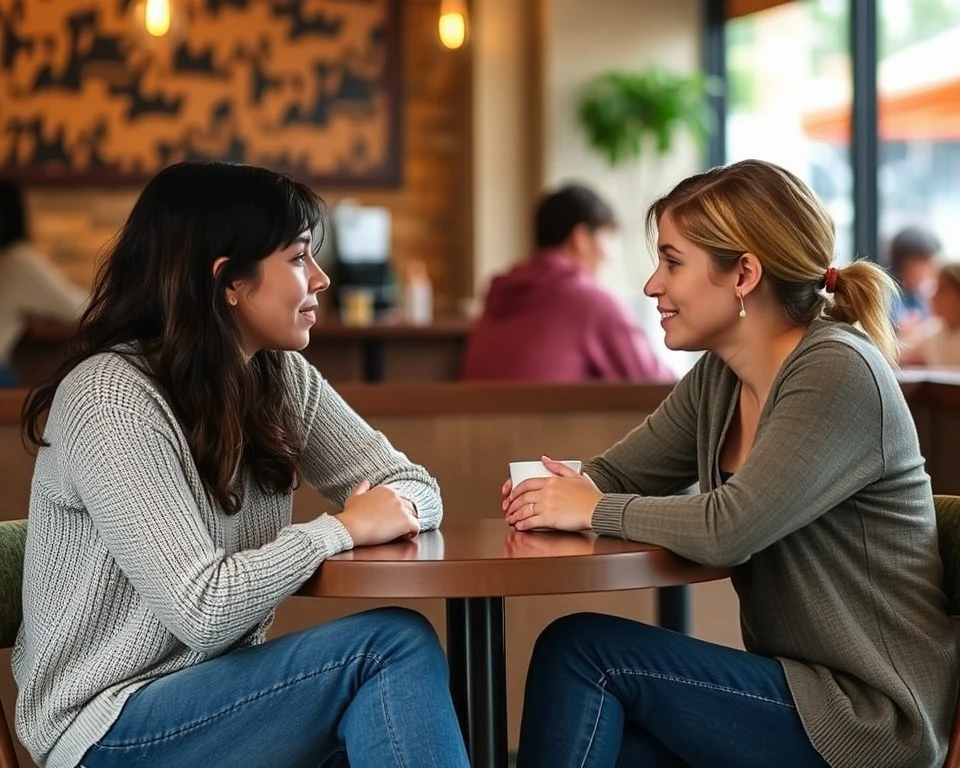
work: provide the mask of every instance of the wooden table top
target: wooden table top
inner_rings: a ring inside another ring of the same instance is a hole
[[[554,532],[515,532],[500,519],[444,522],[440,530],[424,533],[415,539],[373,547],[359,548],[328,558],[297,594],[303,596],[330,597],[422,598],[481,597],[563,594],[674,586],[729,577],[729,570],[695,564],[656,546],[585,533],[573,534]]]

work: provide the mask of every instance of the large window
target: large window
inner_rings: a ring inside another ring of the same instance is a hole
[[[779,163],[805,180],[826,204],[837,225],[837,261],[844,262],[852,258],[853,206],[853,186],[848,154],[851,99],[851,67],[848,49],[849,12],[846,0],[805,0],[786,3],[729,20],[726,25],[726,65],[728,80],[726,161],[757,158]]]
[[[854,255],[854,224],[875,242],[870,253],[855,254],[886,263],[886,243],[903,226],[917,225],[931,229],[941,238],[947,258],[960,259],[960,0],[725,0],[724,34],[727,81],[726,162],[753,156],[773,160],[795,171],[811,185],[832,212],[838,228],[837,255],[842,262]],[[856,147],[872,143],[872,131],[878,132],[876,157],[858,163],[859,189],[877,187],[877,210],[868,204],[856,209],[851,161],[852,39],[857,36],[859,73],[876,74],[878,126],[865,119],[857,123]],[[868,25],[850,25],[854,7],[876,13],[877,34],[873,41]],[[863,52],[876,50],[876,61]]]
[[[878,62],[877,70],[879,123],[879,233],[883,243],[904,226],[917,225],[930,229],[942,240],[947,258],[960,259],[960,0],[880,0]]]

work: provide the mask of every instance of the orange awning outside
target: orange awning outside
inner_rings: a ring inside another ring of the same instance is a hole
[[[880,64],[878,74],[881,90],[878,99],[880,138],[887,141],[924,140],[960,140],[960,67],[955,63],[960,44],[960,25],[944,30],[941,34],[900,51]],[[803,133],[812,138],[837,143],[845,143],[850,141],[850,102],[825,106],[806,112],[802,119]],[[726,0],[726,16],[730,18],[751,14],[784,4],[787,0]],[[940,76],[935,82],[921,82],[928,78],[930,72]],[[936,67],[931,62],[940,63]]]
[[[726,0],[725,9],[725,14],[727,19],[731,19],[763,11],[775,6],[785,4],[792,0]]]
[[[892,94],[881,93],[878,100],[880,139],[886,141],[933,140],[960,140],[960,77],[915,90]],[[833,143],[847,143],[850,139],[850,104],[820,109],[806,113],[802,119],[804,133],[809,137]]]

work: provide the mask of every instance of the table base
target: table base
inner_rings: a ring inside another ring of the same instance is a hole
[[[478,598],[450,598],[446,602],[447,625],[447,651],[452,699],[457,713],[472,768],[508,768],[507,737],[506,673],[504,600],[501,596]]]
[[[679,586],[665,587],[657,589],[657,614],[659,626],[685,634],[690,634],[690,601],[689,588],[683,584]]]

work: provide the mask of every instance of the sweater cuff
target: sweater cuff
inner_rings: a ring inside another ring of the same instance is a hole
[[[634,497],[629,494],[604,494],[594,510],[592,517],[592,528],[597,534],[625,538],[623,523],[624,512],[629,501]]]
[[[354,545],[352,538],[343,524],[334,515],[324,514],[307,523],[293,524],[293,528],[306,534],[323,559],[340,552],[352,549]]]
[[[437,493],[427,484],[422,481],[410,480],[398,480],[386,484],[414,506],[421,532],[434,529],[439,526],[442,515],[442,506]]]

